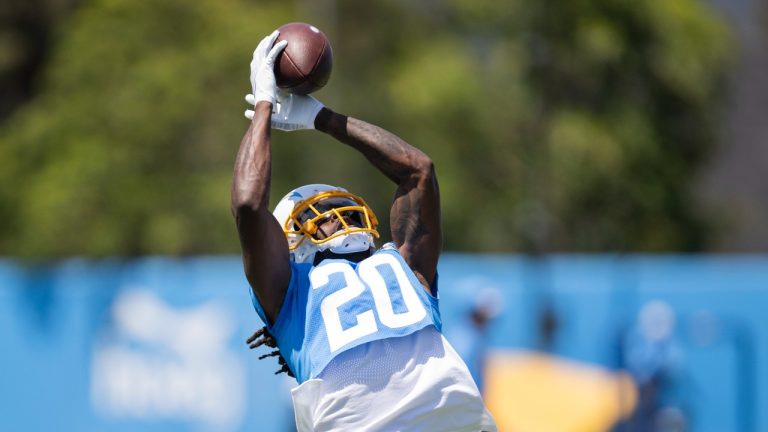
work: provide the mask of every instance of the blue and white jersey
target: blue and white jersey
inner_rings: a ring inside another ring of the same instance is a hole
[[[306,263],[291,263],[292,276],[279,315],[269,331],[277,339],[279,349],[299,383],[317,377],[334,357],[352,348],[371,341],[405,336],[431,325],[441,331],[441,321],[437,298],[428,294],[394,246],[389,243],[358,264],[341,259],[326,259],[316,266]],[[267,322],[262,307],[252,295],[253,304],[263,321]]]

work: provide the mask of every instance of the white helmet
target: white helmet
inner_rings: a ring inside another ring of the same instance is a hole
[[[328,250],[340,254],[359,252],[371,249],[374,239],[380,237],[375,227],[379,224],[376,216],[363,199],[342,188],[323,184],[312,184],[299,187],[290,192],[279,201],[273,213],[286,235],[292,260],[298,263],[313,262],[316,252]],[[338,216],[343,228],[322,240],[315,238],[318,222],[333,215]],[[361,227],[349,225],[342,219],[342,214],[357,220]]]

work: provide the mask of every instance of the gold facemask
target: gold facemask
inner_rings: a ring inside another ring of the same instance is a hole
[[[378,221],[371,208],[358,196],[344,191],[334,190],[317,194],[297,204],[290,215],[283,229],[286,235],[297,234],[304,238],[289,247],[290,250],[296,249],[303,241],[308,240],[315,244],[321,244],[343,235],[362,232],[370,232],[374,238],[379,238],[379,234],[376,229]],[[335,215],[344,227],[326,238],[320,239],[315,238],[320,222]],[[361,226],[356,226],[348,223],[345,219],[346,217],[356,222]]]

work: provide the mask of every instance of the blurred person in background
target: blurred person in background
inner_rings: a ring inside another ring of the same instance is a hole
[[[276,90],[273,64],[287,42],[274,43],[279,33],[275,32],[261,41],[254,53],[251,69],[254,108],[245,114],[253,120],[241,143],[235,165],[231,201],[243,253],[243,262],[254,307],[267,326],[248,339],[252,348],[265,344],[275,348],[282,370],[296,377],[299,385],[291,391],[298,430],[427,430],[496,431],[496,427],[464,362],[441,333],[441,320],[437,302],[437,264],[442,242],[438,186],[431,158],[398,137],[374,125],[332,111],[312,97],[293,95]],[[372,165],[398,185],[390,214],[392,242],[375,249],[377,217],[362,199],[340,187],[318,184],[302,186],[288,193],[271,213],[268,208],[271,182],[271,131],[272,127],[284,130],[316,129],[361,152]]]
[[[617,429],[621,431],[634,432],[680,432],[688,430],[688,420],[685,412],[681,395],[683,382],[683,353],[679,343],[675,336],[676,318],[674,310],[665,302],[654,300],[643,305],[638,314],[637,320],[633,327],[625,334],[620,342],[619,362],[621,367],[631,375],[637,386],[638,392],[638,404],[631,417]]]
[[[459,326],[453,327],[448,336],[451,343],[467,365],[475,382],[482,393],[484,386],[484,372],[487,353],[489,346],[489,325],[494,318],[498,317],[503,310],[503,297],[497,288],[488,286],[479,290],[473,295],[464,311],[464,319]]]

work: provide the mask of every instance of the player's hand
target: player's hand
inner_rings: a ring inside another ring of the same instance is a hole
[[[314,129],[314,122],[317,115],[324,105],[312,96],[306,95],[296,95],[278,89],[276,92],[276,104],[273,109],[271,120],[272,127],[278,129],[286,131],[292,131],[304,129]],[[256,99],[254,95],[246,95],[246,101],[250,104],[255,104]],[[245,114],[246,118],[252,119],[254,114],[252,110],[246,110]]]
[[[250,67],[250,77],[254,98],[253,104],[262,101],[268,101],[274,105],[276,101],[276,81],[274,71],[275,60],[278,55],[287,45],[287,41],[282,41],[274,46],[274,42],[280,33],[276,30],[273,33],[261,40],[254,52]]]

